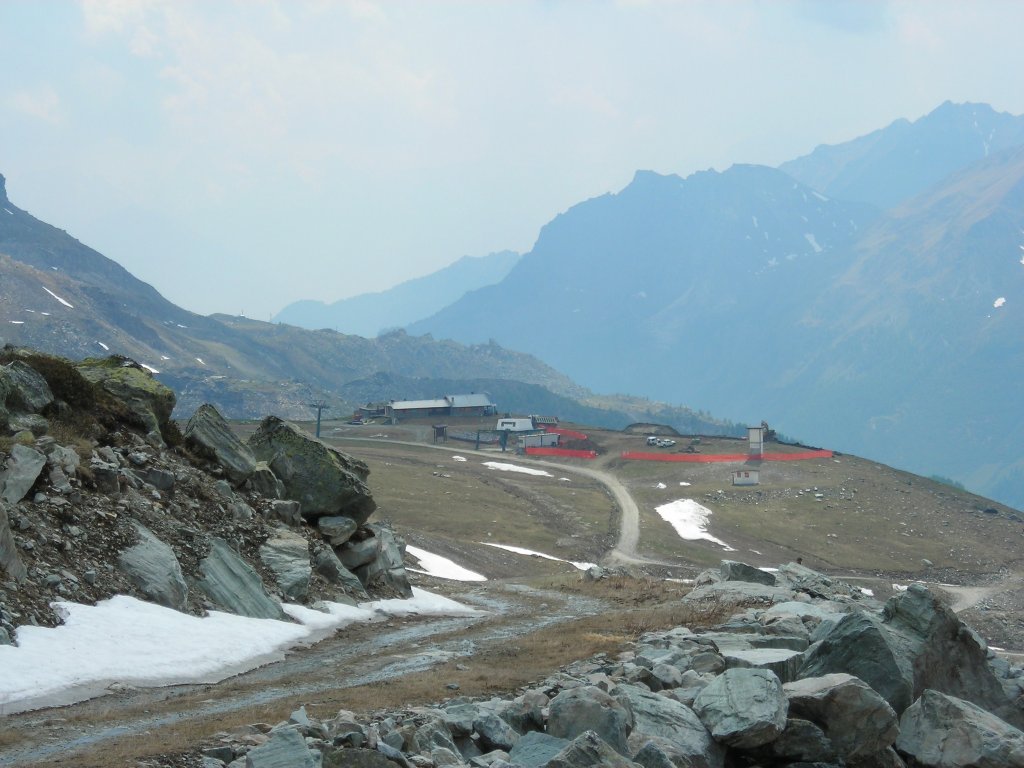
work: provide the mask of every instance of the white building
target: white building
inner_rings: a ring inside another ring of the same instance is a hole
[[[755,468],[743,468],[745,469],[735,470],[732,474],[732,486],[754,486],[759,485],[759,470]]]

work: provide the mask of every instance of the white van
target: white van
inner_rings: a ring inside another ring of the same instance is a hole
[[[658,445],[660,439],[656,436],[648,436],[646,439],[646,444],[649,446],[653,446]]]

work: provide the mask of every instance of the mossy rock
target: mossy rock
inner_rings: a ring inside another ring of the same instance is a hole
[[[157,380],[137,363],[119,356],[113,356],[104,359],[88,358],[75,367],[84,378],[100,388],[126,408],[129,418],[148,433],[155,433],[165,437],[175,403],[175,396],[172,390]]]

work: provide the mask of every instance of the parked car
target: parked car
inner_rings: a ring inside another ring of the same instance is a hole
[[[676,441],[671,439],[659,439],[657,443],[658,447],[668,448],[676,445]]]
[[[656,436],[648,436],[646,439],[646,444],[649,446],[655,446],[659,445],[660,439]]]

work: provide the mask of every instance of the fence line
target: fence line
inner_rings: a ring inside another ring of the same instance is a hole
[[[569,457],[585,459],[595,459],[597,455],[596,451],[588,450],[579,450],[549,447],[528,447],[524,450],[527,455],[544,456],[552,456]]]
[[[625,460],[695,463],[743,463],[752,460],[756,461],[758,457],[747,454],[722,454],[656,453],[631,451],[621,453],[621,458]],[[781,453],[777,452],[765,453],[760,456],[761,461],[794,461],[833,457],[833,452],[829,450],[814,450],[801,452]]]

